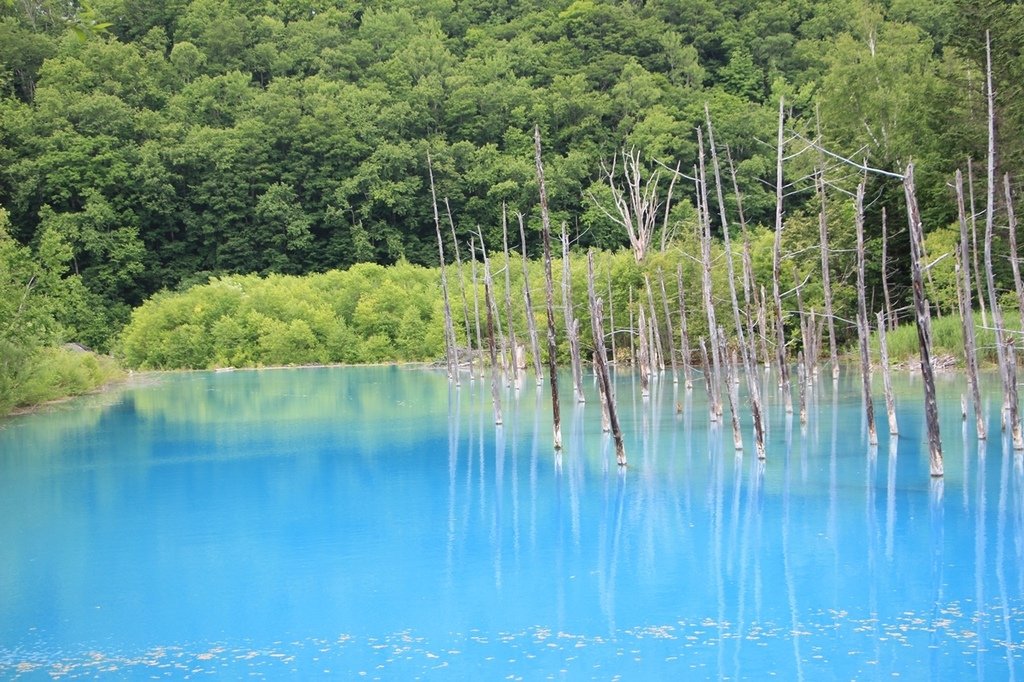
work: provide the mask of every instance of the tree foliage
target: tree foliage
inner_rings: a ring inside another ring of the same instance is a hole
[[[363,262],[437,264],[425,160],[429,151],[435,163],[439,196],[448,197],[461,243],[479,230],[492,250],[499,245],[501,205],[534,216],[537,193],[532,168],[532,129],[541,127],[552,215],[575,229],[576,245],[617,248],[627,237],[601,220],[590,198],[604,162],[625,146],[687,172],[697,161],[694,131],[710,106],[720,146],[731,147],[748,223],[772,225],[773,125],[777,96],[787,95],[790,128],[814,136],[816,111],[824,144],[838,153],[894,170],[915,158],[923,214],[929,227],[948,226],[954,217],[947,184],[952,169],[984,151],[982,68],[984,28],[992,29],[1001,148],[1000,169],[1016,177],[1024,170],[1021,3],[990,0],[758,0],[715,2],[708,0],[559,0],[543,3],[273,0],[257,3],[210,0],[33,0],[0,4],[0,203],[10,214],[9,236],[23,247],[38,249],[47,234],[59,235],[70,251],[69,268],[80,281],[75,312],[56,315],[67,336],[106,350],[134,307],[156,293],[232,276],[318,273]],[[313,324],[279,326],[248,316],[220,331],[255,341],[279,334],[297,348],[325,332]],[[885,205],[893,222],[900,220],[900,193],[878,182],[871,190],[869,238],[878,238],[878,212]],[[813,215],[814,193],[795,191],[788,200],[787,216]],[[253,363],[284,357],[268,347]],[[530,220],[529,249],[536,253],[536,221]],[[682,216],[694,203],[691,192],[679,201]],[[380,329],[375,338],[394,342],[394,329]],[[211,364],[205,353],[182,364]],[[835,222],[837,232],[851,231],[851,224]],[[907,277],[896,269],[897,289]]]

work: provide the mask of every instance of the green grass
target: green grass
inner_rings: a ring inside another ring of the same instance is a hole
[[[16,409],[25,408],[56,400],[92,392],[106,384],[124,378],[124,372],[113,358],[89,352],[72,351],[61,348],[42,348],[27,356],[17,372],[5,377],[0,383],[0,416]]]
[[[962,365],[965,357],[960,318],[948,315],[941,318],[932,318],[932,353],[934,357],[943,356],[953,356],[958,364]],[[910,322],[902,325],[887,334],[887,344],[891,363],[896,363],[919,360],[919,344],[916,323]],[[980,313],[974,314],[976,344],[979,364],[995,364],[997,360],[995,334],[992,329],[984,327]],[[872,333],[870,344],[873,358],[879,359],[878,333]],[[1006,317],[1006,321],[1013,328],[1015,317]]]

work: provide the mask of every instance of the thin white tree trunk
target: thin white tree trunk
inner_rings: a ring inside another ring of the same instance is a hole
[[[855,217],[857,241],[857,285],[858,307],[857,323],[862,375],[863,397],[868,430],[868,439],[870,446],[878,443],[872,394],[872,377],[868,343],[870,330],[866,305],[865,282],[865,261],[863,204],[865,185],[863,180],[858,187],[855,202]]]
[[[570,349],[570,358],[575,396],[578,403],[585,403],[585,398],[582,383],[582,369],[581,354],[578,333],[578,321],[576,320],[572,297],[570,264],[569,255],[569,240],[563,223],[561,230],[562,256],[562,292],[563,312]]]
[[[932,477],[942,477],[944,472],[943,459],[933,369],[931,361],[931,328],[927,301],[925,297],[922,271],[923,251],[920,247],[924,239],[917,203],[913,172],[913,164],[908,164],[903,183],[906,199],[910,232],[912,266],[911,271],[921,362],[921,366],[925,397],[925,409],[930,455],[930,472]]]
[[[518,213],[518,219],[521,242],[523,279],[523,292],[527,323],[536,380],[538,387],[543,383],[543,377],[541,355],[533,309],[529,278],[524,221],[523,213]]]
[[[536,174],[538,181],[542,221],[542,238],[544,253],[544,261],[546,300],[548,361],[552,400],[553,422],[553,446],[555,450],[562,450],[562,440],[560,424],[560,409],[558,391],[557,362],[556,356],[557,346],[555,327],[553,293],[553,281],[551,261],[552,257],[551,251],[550,220],[542,160],[542,151],[539,125],[534,130]]]
[[[616,458],[618,466],[627,466],[627,461],[623,438],[617,414],[614,391],[611,384],[610,377],[605,351],[603,321],[603,308],[602,301],[596,297],[594,282],[593,255],[591,251],[588,255],[588,292],[591,311],[592,329],[595,346],[596,371],[601,392],[605,397],[605,410],[616,446]]]
[[[882,371],[885,400],[890,435],[898,435],[899,432],[895,409],[894,396],[891,377],[891,370],[888,353],[887,344],[886,323],[883,313],[880,311],[876,313],[878,324],[878,330],[880,350],[880,362]]]
[[[682,266],[681,263],[677,265],[677,289],[680,319],[680,334],[682,369],[685,389],[692,389],[691,352],[688,330],[682,273]]]
[[[511,378],[516,388],[520,387],[520,370],[518,352],[518,344],[515,332],[514,317],[511,294],[511,260],[508,242],[507,213],[507,207],[503,201],[502,208],[503,247],[505,260],[505,284],[504,299],[506,311],[506,318],[510,350],[511,366]]]
[[[441,286],[443,298],[445,332],[446,362],[449,381],[455,381],[456,386],[460,385],[459,364],[454,330],[448,292],[446,265],[436,196],[434,185],[431,160],[428,153],[427,159],[431,188],[433,209],[439,252]]]
[[[975,414],[977,438],[984,441],[987,437],[987,428],[981,405],[976,342],[972,303],[970,246],[967,221],[965,212],[962,173],[957,169],[956,176],[956,189],[960,235],[960,270],[958,282],[962,291],[962,301],[961,318],[969,386]]]
[[[785,411],[790,414],[793,410],[784,327],[784,316],[782,307],[780,287],[781,281],[781,239],[783,227],[783,164],[784,142],[784,98],[780,97],[779,107],[777,141],[775,233],[773,251],[773,296],[775,308],[775,318],[777,353],[780,375],[780,385],[783,392]]]

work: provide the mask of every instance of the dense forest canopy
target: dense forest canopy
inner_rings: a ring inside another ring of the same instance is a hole
[[[779,96],[785,97],[793,150],[812,137],[837,153],[891,171],[914,159],[926,229],[947,228],[956,218],[948,184],[954,169],[985,155],[984,31],[991,28],[1000,153],[998,170],[1019,178],[1024,164],[1024,4],[1000,0],[698,0],[499,2],[472,0],[91,0],[0,0],[0,206],[7,212],[0,229],[4,254],[35,254],[62,301],[45,309],[67,337],[106,350],[134,307],[154,293],[232,274],[301,274],[351,266],[357,262],[437,264],[438,258],[425,158],[432,156],[439,197],[448,197],[460,241],[479,228],[491,247],[501,247],[501,205],[526,214],[531,253],[539,229],[531,131],[538,125],[545,141],[547,182],[556,222],[566,221],[578,245],[616,248],[626,243],[626,234],[595,205],[608,191],[600,167],[623,147],[640,149],[648,163],[689,169],[698,161],[695,129],[711,111],[718,145],[734,158],[748,222],[771,226],[774,220],[774,125]],[[879,214],[887,206],[897,251],[907,238],[900,186],[873,176],[869,181],[869,239],[880,239]],[[787,222],[813,224],[818,204],[810,180],[787,196]],[[685,226],[693,214],[692,186],[681,191],[672,220]],[[814,160],[806,153],[786,166],[791,181],[812,170]],[[836,190],[834,230],[850,232],[842,192]],[[846,170],[829,179],[840,189],[856,184],[856,172]],[[978,172],[973,190],[982,202],[984,177]],[[5,295],[18,290],[16,278],[4,277]],[[895,269],[896,284],[904,296],[907,275]]]

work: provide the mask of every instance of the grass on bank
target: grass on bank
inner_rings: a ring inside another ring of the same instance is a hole
[[[27,357],[17,372],[3,374],[0,378],[0,416],[20,409],[92,392],[109,383],[123,379],[126,373],[113,358],[87,351],[51,347],[36,350]]]
[[[951,315],[932,318],[932,357],[949,356],[955,359],[957,366],[963,366],[965,361],[965,352],[960,317]],[[890,362],[895,363],[918,362],[920,357],[918,337],[916,323],[912,320],[899,326],[893,331],[888,332],[886,336]],[[976,343],[979,363],[984,365],[997,363],[997,354],[995,334],[990,316],[986,327],[980,313],[974,313],[974,320]],[[877,361],[879,357],[879,343],[877,331],[871,335],[871,345],[872,357]],[[1016,315],[1005,315],[1005,322],[1011,329],[1015,330]]]

